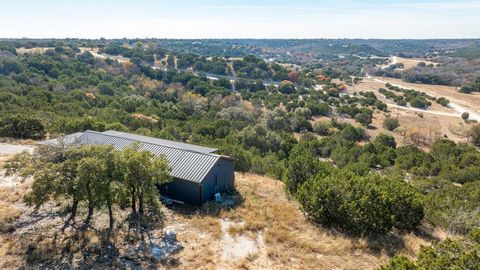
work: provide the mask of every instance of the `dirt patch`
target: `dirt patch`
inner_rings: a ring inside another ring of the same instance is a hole
[[[252,239],[244,235],[231,235],[228,230],[233,226],[243,225],[242,223],[234,222],[227,220],[221,220],[221,224],[223,236],[221,240],[218,244],[220,249],[224,249],[221,255],[221,261],[239,260],[243,259],[250,255],[258,253],[263,249],[265,244],[263,238],[263,234],[258,234],[256,238]]]
[[[0,143],[0,156],[7,156],[23,152],[23,151],[32,152],[34,148],[35,147],[30,145],[10,144],[4,143]]]

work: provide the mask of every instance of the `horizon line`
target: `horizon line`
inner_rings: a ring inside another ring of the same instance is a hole
[[[228,37],[181,37],[183,38],[175,37],[108,37],[110,38],[100,37],[91,38],[83,37],[0,37],[0,40],[63,40],[67,39],[90,40],[120,40],[125,39],[130,40],[135,39],[146,40],[150,39],[167,40],[480,40],[480,36],[478,37],[437,37],[415,38],[407,38],[403,37],[395,38],[363,37],[304,37],[306,38],[298,37],[264,37],[234,37],[236,38]]]

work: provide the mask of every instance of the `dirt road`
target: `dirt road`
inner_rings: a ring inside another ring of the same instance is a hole
[[[24,145],[8,144],[4,143],[0,143],[0,155],[10,155],[20,153],[24,151],[31,152],[33,151],[34,147],[34,146],[27,145],[29,146]]]
[[[418,111],[424,113],[428,113],[445,116],[461,117],[462,113],[467,112],[469,113],[469,119],[473,120],[480,121],[480,113],[475,110],[468,108],[453,102],[449,102],[449,107],[456,111],[458,113],[451,113],[429,110],[425,110],[408,107],[404,107],[398,106],[404,109],[414,111]],[[368,79],[373,79],[373,81],[383,83],[389,83],[395,86],[403,88],[408,88],[416,90],[425,92],[431,95],[436,95],[436,93],[429,93],[429,91],[424,89],[417,89],[402,84],[394,83],[390,82],[392,81],[387,81],[383,79],[368,76]],[[451,100],[451,97],[442,93],[442,96],[446,97],[447,99]]]

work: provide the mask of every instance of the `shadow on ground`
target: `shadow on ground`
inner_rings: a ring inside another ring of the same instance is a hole
[[[68,226],[64,231],[61,226],[50,228],[40,228],[35,235],[31,234],[22,235],[16,247],[16,253],[21,256],[24,265],[21,269],[151,269],[157,269],[157,264],[162,263],[174,266],[179,263],[174,260],[164,260],[155,256],[153,249],[163,247],[162,229],[164,225],[164,215],[160,213],[154,215],[149,215],[141,219],[137,216],[129,216],[125,221],[119,221],[113,231],[106,229],[98,229],[90,227],[85,228],[82,221]],[[38,214],[38,218],[45,218],[46,214],[42,215]]]

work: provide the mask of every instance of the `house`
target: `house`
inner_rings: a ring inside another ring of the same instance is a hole
[[[111,145],[118,149],[122,149],[130,146],[133,144],[138,144],[140,149],[148,151],[155,155],[159,156],[163,155],[169,162],[171,169],[172,182],[163,185],[159,187],[161,194],[166,197],[175,200],[194,205],[201,205],[206,202],[214,199],[215,193],[225,193],[233,190],[234,186],[234,161],[229,157],[216,154],[217,149],[138,135],[115,131],[96,132],[91,130],[83,132],[76,133],[62,137],[64,145],[93,145],[97,144],[106,145]],[[43,144],[50,145],[59,145],[60,140],[54,139],[43,142]]]

